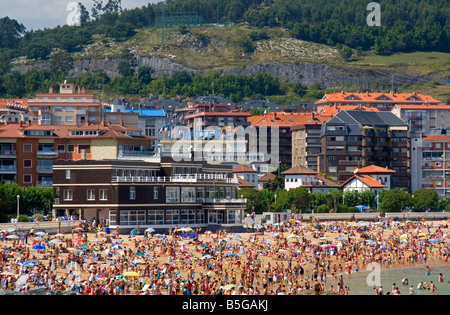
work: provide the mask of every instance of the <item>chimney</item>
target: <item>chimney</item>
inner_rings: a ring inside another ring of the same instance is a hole
[[[81,88],[82,87],[78,86],[78,94],[81,94]]]
[[[315,119],[315,117],[314,112],[311,112],[311,121],[314,121]]]
[[[85,89],[84,86],[81,90],[81,94],[85,94]]]
[[[49,89],[49,94],[53,94],[53,88],[52,85]]]
[[[101,122],[101,126],[104,127],[105,127],[105,122],[103,119]]]

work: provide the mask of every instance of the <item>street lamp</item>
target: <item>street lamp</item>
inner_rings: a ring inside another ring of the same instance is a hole
[[[20,201],[20,196],[19,194],[15,197],[17,197],[17,220],[19,219],[19,215]]]

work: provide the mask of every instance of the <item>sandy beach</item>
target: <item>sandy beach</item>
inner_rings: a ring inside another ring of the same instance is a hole
[[[77,232],[70,234],[46,235],[37,231],[24,240],[4,238],[1,244],[1,269],[0,276],[2,289],[13,289],[17,287],[16,281],[27,279],[19,289],[24,290],[39,288],[50,290],[74,291],[80,294],[96,295],[105,294],[196,294],[200,295],[215,294],[295,294],[318,287],[318,294],[332,290],[338,294],[346,294],[346,287],[339,287],[339,275],[365,270],[368,263],[378,263],[383,268],[403,268],[433,264],[447,264],[450,246],[448,235],[450,231],[447,221],[405,222],[322,222],[318,224],[293,222],[283,226],[271,227],[263,232],[231,234],[219,232],[181,230],[163,235],[142,232],[138,235],[125,235],[107,234],[103,231]],[[37,244],[44,248],[37,249]]]

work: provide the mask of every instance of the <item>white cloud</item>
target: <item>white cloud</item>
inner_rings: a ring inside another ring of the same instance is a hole
[[[92,6],[93,0],[9,0],[11,1],[1,0],[0,3],[0,18],[7,16],[23,24],[28,30],[35,29],[52,28],[61,25],[61,26],[66,24],[67,16],[71,12],[67,10],[67,5],[71,2],[81,2],[90,11]],[[147,5],[149,3],[156,3],[162,0],[122,0],[122,9],[130,9]]]

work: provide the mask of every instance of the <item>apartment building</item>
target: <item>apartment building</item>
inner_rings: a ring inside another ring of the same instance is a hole
[[[450,135],[443,134],[445,135],[431,135],[418,138],[412,139],[412,165],[411,169],[412,185],[412,191],[421,188],[433,189],[438,194],[440,198],[446,199],[450,197]]]
[[[173,161],[170,157],[162,157],[158,162],[105,160],[101,161],[85,161],[57,162],[54,167],[54,215],[70,215],[75,211],[83,219],[107,219],[111,228],[118,228],[122,231],[129,229],[150,227],[164,229],[184,226],[233,229],[242,227],[243,214],[247,201],[237,198],[238,180],[233,177],[231,166],[211,165],[204,162],[194,162],[182,163]]]
[[[319,172],[325,173],[340,182],[344,182],[352,176],[355,169],[359,169],[371,165],[391,168],[395,173],[392,177],[392,188],[401,188],[410,189],[410,134],[407,123],[390,112],[386,111],[375,112],[357,111],[341,111],[322,125],[321,129],[322,147],[319,157]]]
[[[413,138],[422,135],[430,135],[437,129],[447,129],[450,125],[450,105],[428,104],[423,105],[395,105],[392,110],[392,113],[404,120],[410,125],[410,130]]]
[[[318,111],[320,106],[360,105],[370,107],[374,107],[380,110],[391,110],[396,105],[437,105],[442,104],[442,101],[435,99],[429,95],[422,94],[414,92],[412,93],[398,93],[394,92],[386,93],[375,93],[371,92],[357,93],[341,91],[333,93],[325,94],[322,99],[314,103],[318,106]]]
[[[279,154],[279,161],[284,164],[293,165],[293,154],[296,160],[295,163],[299,163],[298,159],[301,155],[300,141],[304,140],[304,135],[300,136],[297,133],[294,143],[293,134],[291,131],[294,126],[301,126],[298,128],[302,128],[306,126],[319,125],[331,118],[331,115],[320,115],[313,113],[295,113],[274,112],[258,116],[253,116],[248,118],[248,121],[257,129],[258,137],[266,136],[268,148],[272,148],[272,145],[277,146]],[[277,143],[272,143],[272,136],[275,132],[277,136]],[[314,126],[307,130],[311,132],[311,136],[314,132]]]
[[[37,125],[22,124],[8,124],[0,126],[0,182],[16,183],[22,186],[31,186],[35,185],[46,186],[51,186],[53,182],[53,164],[58,161],[117,159],[135,159],[150,156],[153,138],[142,135],[141,130],[119,125],[93,125],[73,126]]]
[[[40,93],[36,94],[35,98],[28,101],[29,113],[29,119],[33,123],[41,125],[78,125],[88,123],[94,123],[99,124],[102,120],[102,103],[97,99],[96,95],[86,93],[85,89],[80,87],[76,88],[75,84],[67,83],[59,84],[59,93],[54,93],[53,87],[50,87],[48,93]]]

